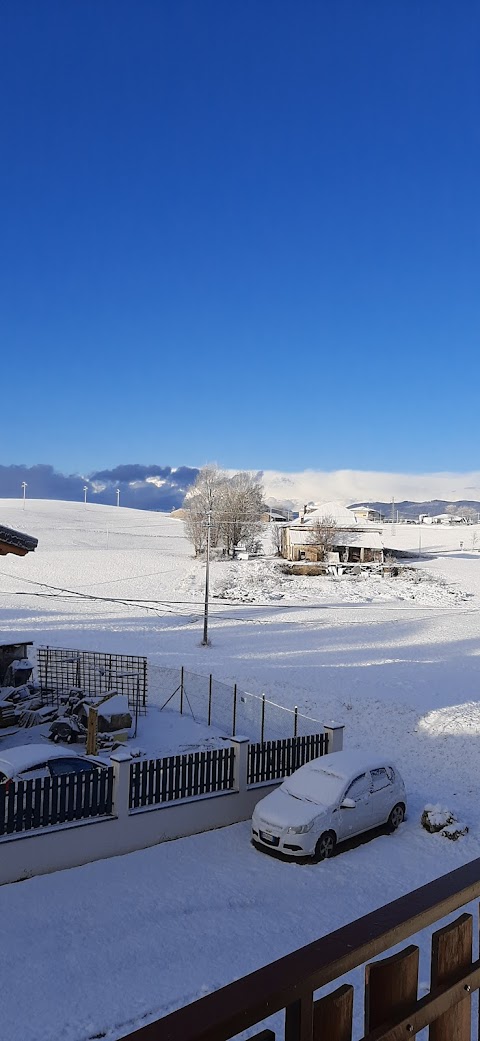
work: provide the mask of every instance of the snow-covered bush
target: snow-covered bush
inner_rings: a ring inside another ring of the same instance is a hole
[[[427,805],[422,813],[421,820],[422,827],[430,833],[439,833],[443,836],[451,840],[455,840],[468,832],[468,826],[458,821],[453,812],[437,804],[438,805]]]
[[[449,839],[454,841],[458,839],[458,838],[467,834],[469,830],[467,824],[456,822],[449,825],[442,830],[441,835]]]

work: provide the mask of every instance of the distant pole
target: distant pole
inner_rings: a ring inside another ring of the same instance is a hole
[[[23,509],[25,509],[26,493],[27,484],[24,480],[22,483],[23,493]]]
[[[120,497],[120,490],[117,486],[116,493],[117,500],[116,504],[118,508],[119,505]]]
[[[391,520],[392,525],[391,532],[392,536],[396,535],[395,534],[395,501],[393,496],[392,499]]]
[[[87,498],[88,486],[85,485],[83,488],[84,494],[84,504],[86,507],[87,502]]]
[[[210,540],[211,518],[211,512],[209,509],[207,517],[207,535],[206,558],[205,589],[204,620],[203,635],[202,646],[208,646],[208,620],[209,598],[209,575],[210,553]]]

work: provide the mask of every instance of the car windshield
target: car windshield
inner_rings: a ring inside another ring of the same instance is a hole
[[[282,785],[282,789],[293,796],[323,805],[328,806],[338,802],[345,788],[345,778],[341,777],[322,768],[312,768],[307,765],[296,772]]]

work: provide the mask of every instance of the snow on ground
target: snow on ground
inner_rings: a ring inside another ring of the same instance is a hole
[[[475,547],[475,528],[385,526],[385,543],[423,554],[415,569],[395,578],[362,575],[346,579],[284,576],[274,559],[212,564],[211,647],[201,647],[204,565],[193,559],[180,522],[168,516],[110,507],[28,501],[25,510],[4,499],[0,504],[1,521],[38,537],[38,551],[25,558],[7,557],[0,562],[0,625],[5,639],[20,635],[54,645],[147,654],[151,664],[212,675],[320,718],[345,722],[345,747],[381,749],[396,759],[406,780],[410,801],[410,818],[397,835],[379,837],[339,855],[333,862],[314,866],[287,864],[251,849],[247,824],[0,889],[0,913],[7,942],[0,951],[0,971],[6,997],[3,1022],[11,1022],[9,1037],[40,1041],[56,1036],[82,1041],[104,1031],[112,1040],[133,1026],[190,1000],[290,950],[480,854],[480,810],[477,793],[480,759],[479,654],[480,556]],[[421,811],[427,803],[447,805],[471,830],[455,843],[420,828]],[[22,1000],[28,980],[29,1015]],[[100,599],[80,599],[58,588]],[[151,602],[139,607],[139,596]]]

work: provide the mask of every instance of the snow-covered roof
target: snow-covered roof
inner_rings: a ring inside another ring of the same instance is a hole
[[[302,526],[314,524],[326,517],[331,518],[335,522],[337,526],[352,526],[355,522],[355,517],[349,509],[341,503],[337,501],[329,501],[321,503],[315,504],[315,508],[307,513]],[[294,523],[302,524],[300,519]]]
[[[38,544],[38,540],[34,537],[10,528],[0,524],[0,541],[8,546],[12,546],[12,551],[18,550],[24,553],[34,551]]]
[[[378,549],[383,549],[383,543],[379,532],[374,530],[363,530],[347,529],[343,527],[339,527],[332,537],[331,542],[332,546],[347,546],[359,548]],[[300,526],[291,526],[289,531],[290,545],[315,545],[311,540],[311,531],[305,524]]]
[[[129,713],[129,704],[127,695],[116,694],[98,706],[99,715],[105,718],[110,718],[114,715],[120,715]]]
[[[379,532],[373,531],[363,531],[365,532],[352,533],[347,537],[346,542],[349,547],[376,549],[383,549],[384,545]]]

